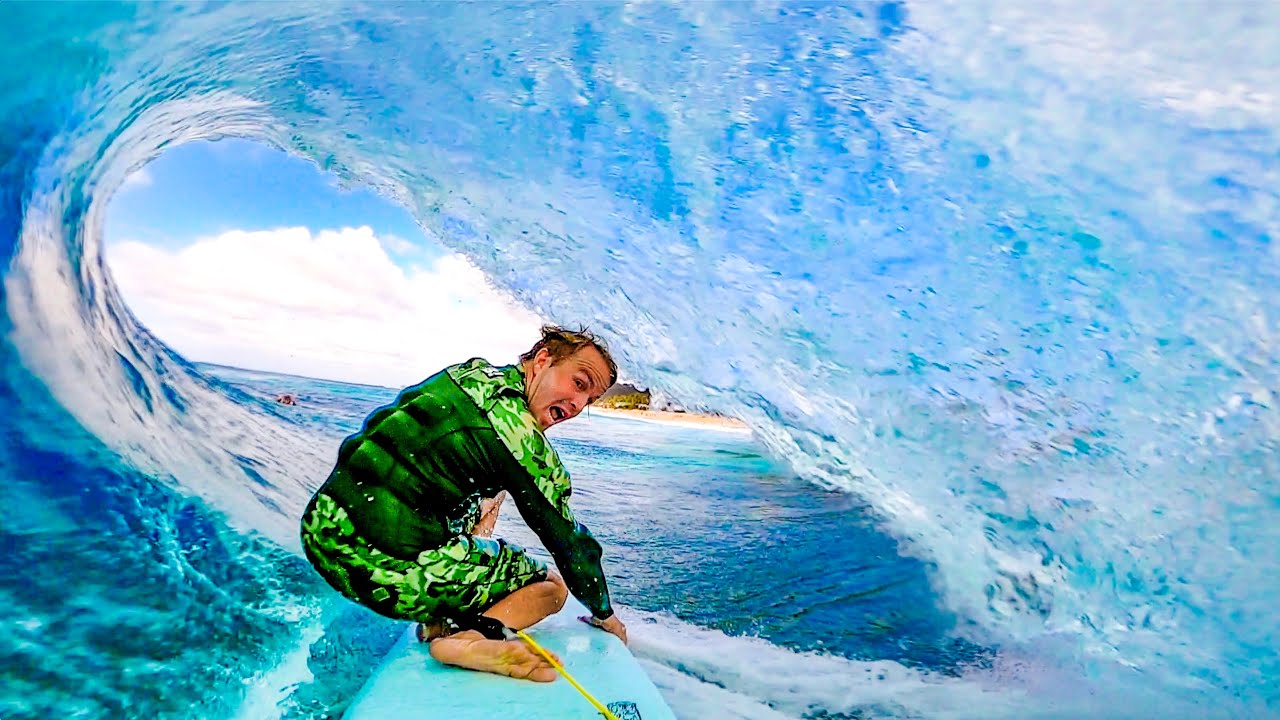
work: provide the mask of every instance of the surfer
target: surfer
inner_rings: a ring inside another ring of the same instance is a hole
[[[553,667],[518,640],[509,639],[508,629],[524,629],[559,611],[571,591],[592,613],[585,621],[626,641],[626,628],[611,609],[598,542],[569,508],[570,477],[543,432],[552,426],[576,416],[616,381],[616,366],[603,343],[586,330],[575,331],[544,325],[540,339],[515,365],[495,367],[479,357],[447,368],[401,393],[395,402],[370,414],[361,430],[341,443],[335,468],[306,508],[302,521],[302,541],[307,557],[328,583],[347,597],[385,616],[419,622],[419,638],[430,642],[431,656],[446,664],[545,682],[556,679]],[[507,495],[553,557],[561,576],[511,542],[488,538]]]

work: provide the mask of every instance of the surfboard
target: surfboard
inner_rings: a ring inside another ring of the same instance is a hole
[[[446,718],[450,720],[495,720],[514,717],[526,720],[598,720],[603,716],[561,676],[551,683],[538,683],[442,665],[431,658],[426,644],[417,641],[412,626],[392,649],[350,705],[344,717],[348,720],[384,720],[388,718]],[[577,618],[589,612],[572,597],[561,611],[528,630],[528,634],[539,644],[558,655],[567,671],[585,688],[621,720],[675,720],[675,716],[629,650],[616,637],[580,622]]]

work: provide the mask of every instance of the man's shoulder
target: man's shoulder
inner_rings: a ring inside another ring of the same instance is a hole
[[[567,475],[556,452],[530,412],[524,393],[524,378],[519,366],[494,366],[482,358],[475,358],[448,368],[448,373],[463,391],[483,413],[489,426],[515,459],[535,478],[550,477],[556,482],[567,485]]]
[[[473,358],[465,362],[447,367],[446,372],[454,382],[466,392],[476,404],[487,409],[492,399],[502,395],[523,398],[523,377],[517,366],[496,366],[482,358]]]
[[[466,377],[472,379],[484,380],[492,382],[501,382],[507,380],[510,372],[516,366],[495,366],[484,358],[477,357],[449,366],[444,370],[452,377],[456,378]]]

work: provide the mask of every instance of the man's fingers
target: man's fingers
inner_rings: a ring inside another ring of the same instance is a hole
[[[618,637],[624,644],[628,644],[628,638],[626,628],[624,624],[614,616],[608,620],[602,621],[592,616],[579,616],[579,620],[594,627],[602,629]]]

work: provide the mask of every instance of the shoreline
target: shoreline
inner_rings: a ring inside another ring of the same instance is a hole
[[[744,423],[734,418],[706,413],[661,411],[633,409],[591,407],[590,415],[597,415],[674,425],[683,425],[712,430],[735,432],[750,432],[750,428]]]

